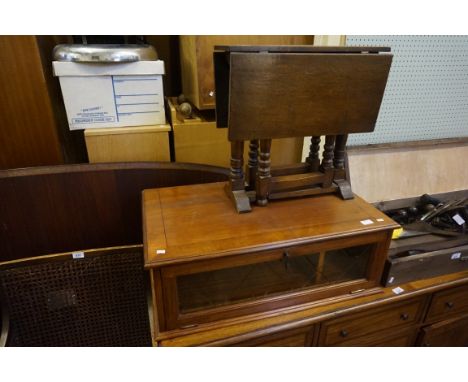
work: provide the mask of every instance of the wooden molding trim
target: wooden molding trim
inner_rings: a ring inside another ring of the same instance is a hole
[[[177,170],[183,170],[206,171],[222,174],[229,175],[229,169],[217,166],[198,164],[174,162],[117,162],[115,163],[78,164],[72,165],[63,165],[21,168],[17,169],[0,170],[0,179],[5,178],[26,176],[74,173],[113,170],[131,170],[154,169]]]
[[[457,146],[468,145],[468,137],[462,137],[458,138],[451,138],[439,139],[416,141],[399,142],[389,143],[374,144],[364,145],[348,146],[347,149],[348,153],[353,154],[359,152],[374,151],[378,150],[391,149],[404,149],[421,148],[425,148],[434,149],[434,146],[447,145],[452,145]]]
[[[86,129],[84,132],[85,136],[105,136],[109,135],[130,134],[152,133],[167,132],[171,131],[171,127],[168,123],[163,125],[136,126],[129,127],[107,128],[98,128]]]

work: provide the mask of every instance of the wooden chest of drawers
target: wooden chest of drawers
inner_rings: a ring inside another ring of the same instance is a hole
[[[224,183],[147,190],[143,193],[145,264],[151,275],[153,296],[153,340],[160,346],[468,346],[468,271],[399,285],[402,291],[394,293],[396,285],[384,288],[380,283],[390,235],[396,224],[356,196],[354,200],[344,201],[333,195],[273,202],[264,208],[256,206],[250,214],[237,214],[223,190]],[[363,220],[371,220],[372,224],[362,225]]]
[[[426,303],[426,298],[422,297],[369,310],[328,321],[322,324],[320,334],[319,345],[328,346],[344,345],[353,346],[363,343],[369,342],[369,337],[371,334],[374,341],[379,338],[379,334],[388,329],[403,329],[402,332],[406,337],[406,332],[412,325],[417,324],[421,321]],[[365,341],[361,338],[366,336]]]
[[[435,323],[429,326],[423,327],[418,340],[418,345],[421,346],[443,347],[450,346],[468,346],[468,314],[464,314],[464,315],[440,322]]]
[[[235,342],[231,346],[244,346],[267,347],[305,347],[312,346],[314,338],[314,333],[318,332],[316,326],[308,326],[300,328],[284,331],[273,334],[266,334],[262,336],[258,336],[250,340]]]
[[[427,317],[427,321],[431,321],[450,318],[461,313],[468,312],[468,286],[462,286],[457,288],[439,292],[434,294]]]
[[[468,311],[463,311],[434,320],[429,313],[438,305],[436,296],[453,296],[465,291],[462,301],[468,300],[468,272],[459,273],[400,285],[404,291],[402,295],[396,295],[391,288],[377,288],[374,293],[362,295],[353,299],[331,299],[286,309],[259,316],[251,315],[239,320],[201,327],[195,327],[176,331],[159,333],[156,338],[159,346],[393,346],[468,346]]]

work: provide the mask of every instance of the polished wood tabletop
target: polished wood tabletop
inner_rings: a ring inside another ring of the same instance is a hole
[[[277,201],[272,202],[266,207],[254,207],[250,214],[238,214],[224,190],[226,184],[222,182],[208,184],[143,190],[143,211],[145,262],[146,268],[201,259],[247,253],[253,250],[266,250],[288,246],[334,239],[354,235],[394,229],[400,226],[378,210],[357,196],[349,201],[334,195],[326,195]]]

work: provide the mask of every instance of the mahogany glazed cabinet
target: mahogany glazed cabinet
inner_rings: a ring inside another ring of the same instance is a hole
[[[265,208],[257,207],[255,213],[239,215],[232,207],[224,191],[225,183],[208,184],[145,190],[143,194],[143,209],[145,264],[151,275],[153,296],[153,329],[155,334],[197,327],[208,327],[255,314],[260,320],[263,315],[279,310],[338,296],[345,299],[351,299],[380,285],[380,281],[392,232],[398,225],[379,211],[358,197],[351,200],[343,200],[334,195],[277,201]],[[301,342],[305,335],[310,341],[314,335],[313,328],[303,328],[298,332],[293,330],[290,334]]]

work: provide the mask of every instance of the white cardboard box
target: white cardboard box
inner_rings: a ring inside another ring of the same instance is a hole
[[[151,125],[166,124],[162,78],[164,71],[164,64],[162,60],[156,61],[141,61],[129,63],[85,63],[54,61],[53,65],[54,75],[59,77],[70,129],[74,130],[94,128]]]

